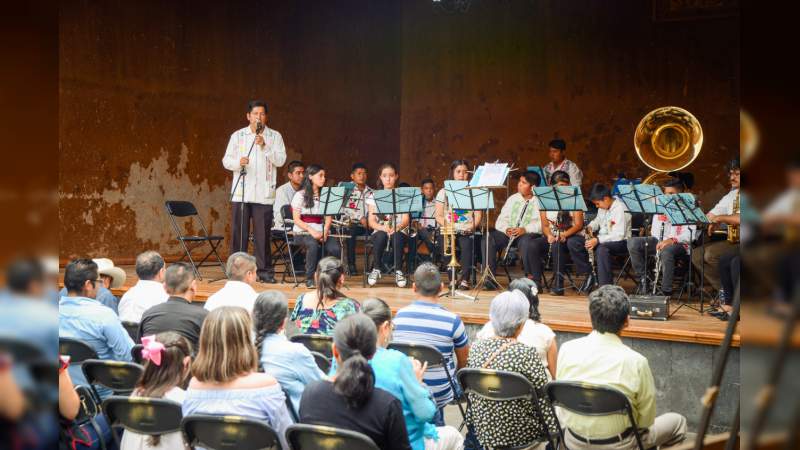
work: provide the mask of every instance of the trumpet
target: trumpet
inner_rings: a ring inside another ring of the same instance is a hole
[[[448,209],[446,213],[445,223],[441,228],[441,233],[443,240],[443,255],[451,257],[448,267],[453,273],[453,278],[455,281],[455,272],[460,266],[456,257],[456,243],[455,241],[457,233],[455,229],[455,225],[452,220],[448,220],[448,218],[452,218],[452,209],[448,204]]]
[[[506,260],[510,251],[511,247],[518,235],[515,235],[510,238],[508,243],[502,255],[502,260]],[[522,221],[526,212],[528,206],[531,200],[527,200],[525,204],[514,228],[519,228]]]

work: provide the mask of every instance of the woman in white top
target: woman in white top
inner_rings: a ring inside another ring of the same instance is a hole
[[[341,248],[338,240],[330,236],[330,228],[333,216],[320,216],[320,192],[326,181],[325,169],[318,165],[313,164],[306,168],[305,177],[300,191],[296,193],[291,202],[295,237],[296,241],[306,249],[305,260],[306,288],[314,289],[314,275],[318,263],[323,253],[334,256],[340,256]]]
[[[187,339],[174,332],[165,332],[152,336],[146,336],[142,338],[143,349],[142,356],[145,361],[144,371],[131,396],[165,399],[179,403],[183,403],[185,392],[181,387],[188,377],[190,371],[191,355],[191,345]],[[184,441],[181,432],[176,432],[155,436],[150,436],[125,430],[121,443],[121,450],[144,450],[163,449],[176,450],[189,448]]]
[[[509,287],[509,291],[517,290],[523,293],[530,303],[529,317],[516,340],[535,349],[545,368],[549,380],[554,379],[556,374],[557,346],[554,332],[546,325],[541,322],[541,317],[538,309],[539,301],[537,284],[526,277],[513,280]],[[495,331],[490,321],[477,333],[477,339],[487,339],[495,336]]]
[[[407,281],[402,269],[402,262],[405,246],[410,242],[407,234],[410,223],[410,214],[383,215],[378,213],[374,190],[366,196],[366,204],[368,208],[368,223],[372,233],[369,239],[372,243],[372,269],[368,276],[368,285],[373,287],[381,276],[381,261],[383,254],[387,247],[387,243],[390,238],[393,246],[394,260],[395,282],[398,287],[406,287]],[[395,165],[390,163],[384,163],[379,168],[379,177],[376,189],[394,189],[398,187],[397,182],[399,174]]]

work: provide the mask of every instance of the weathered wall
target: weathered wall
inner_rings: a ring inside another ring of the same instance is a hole
[[[244,125],[244,105],[250,97],[263,97],[270,102],[270,125],[283,134],[290,156],[325,165],[333,179],[347,178],[352,161],[363,160],[374,170],[383,161],[399,162],[403,181],[415,182],[429,175],[443,180],[450,160],[463,156],[477,162],[499,159],[521,165],[545,163],[546,142],[557,135],[568,140],[568,155],[585,169],[585,189],[594,180],[608,181],[620,171],[639,177],[648,173],[634,155],[631,143],[635,126],[647,111],[669,103],[687,108],[699,118],[706,134],[703,152],[691,168],[698,176],[697,190],[710,202],[718,199],[726,188],[721,167],[738,149],[739,28],[736,18],[653,23],[650,2],[628,0],[615,2],[534,0],[475,0],[467,13],[443,14],[428,0],[371,2],[367,0],[240,2],[94,2],[70,0],[60,5],[59,127],[60,149],[60,257],[90,254],[129,259],[144,248],[155,248],[167,255],[180,255],[162,206],[166,198],[194,200],[212,232],[228,236],[230,175],[220,163],[230,133]]]
[[[187,199],[195,202],[211,232],[228,236],[230,174],[221,167],[221,159],[231,132],[245,125],[246,101],[256,96],[269,101],[271,126],[283,134],[290,157],[322,163],[336,179],[348,175],[351,161],[359,159],[374,165],[399,152],[399,4],[363,1],[335,2],[286,1],[282,2],[120,2],[69,1],[60,5],[60,250],[62,259],[87,254],[129,258],[146,248],[155,248],[168,255],[180,254],[163,207],[164,199]]]
[[[512,0],[502,1],[474,0],[466,13],[437,13],[429,0],[404,1],[402,33],[402,68],[401,170],[444,178],[450,162],[457,157],[479,162],[501,159],[521,166],[546,164],[548,141],[559,136],[568,142],[567,156],[584,170],[584,190],[597,180],[609,183],[620,171],[630,176],[646,176],[649,172],[636,156],[632,145],[634,129],[644,114],[658,106],[675,105],[688,109],[700,120],[706,136],[702,153],[691,168],[698,178],[696,190],[714,202],[727,190],[723,164],[738,153],[739,27],[737,18],[658,23],[652,21],[652,2],[636,0],[601,2],[589,0]]]

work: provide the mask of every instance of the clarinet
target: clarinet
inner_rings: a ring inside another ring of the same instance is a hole
[[[595,257],[594,250],[596,249],[592,249],[588,251],[588,257],[591,267],[592,271],[592,275],[597,279],[597,275]],[[586,239],[590,240],[590,239],[594,238],[594,234],[591,227],[587,226],[584,231]]]
[[[518,236],[512,236],[509,241],[502,255],[502,260],[506,260],[511,247],[513,243]],[[514,228],[518,228],[519,227],[524,216],[526,212],[527,207],[531,200],[527,200],[525,203],[516,225]]]

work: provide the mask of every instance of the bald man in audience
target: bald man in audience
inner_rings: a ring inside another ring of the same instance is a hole
[[[589,295],[589,309],[593,330],[588,336],[563,343],[557,361],[557,381],[570,381],[615,388],[629,398],[645,449],[677,444],[685,438],[686,418],[676,413],[667,413],[656,417],[656,390],[653,376],[646,358],[623,343],[620,337],[621,331],[628,325],[630,308],[628,297],[621,287],[606,284]],[[637,442],[627,416],[621,415],[588,416],[576,414],[561,408],[559,415],[561,425],[565,428],[565,444],[570,450],[591,449],[638,449]]]
[[[251,315],[252,313],[255,300],[258,294],[251,285],[256,282],[257,276],[257,267],[255,257],[244,252],[237,252],[230,255],[227,261],[226,271],[229,279],[226,283],[224,287],[209,297],[205,304],[205,309],[210,312],[216,308],[226,306],[237,306],[246,309]]]
[[[136,275],[139,279],[136,284],[123,294],[118,307],[120,320],[139,323],[144,312],[151,307],[166,301],[169,297],[164,288],[165,261],[160,254],[154,251],[145,251],[137,256],[135,266]]]

